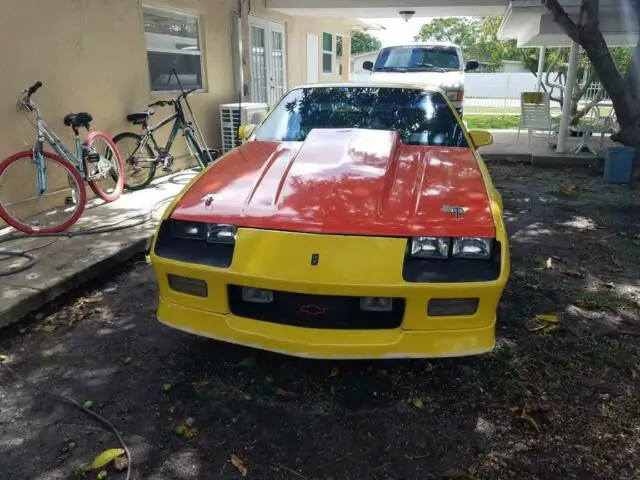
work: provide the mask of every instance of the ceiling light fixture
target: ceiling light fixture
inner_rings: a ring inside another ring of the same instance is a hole
[[[415,15],[415,11],[403,10],[404,11],[399,11],[399,14],[401,18],[407,22]]]

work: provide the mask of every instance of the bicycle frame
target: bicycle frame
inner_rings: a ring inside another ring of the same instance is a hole
[[[189,123],[185,118],[179,101],[174,102],[174,111],[158,123],[150,127],[146,127],[139,144],[134,153],[134,156],[144,146],[149,138],[155,150],[159,153],[161,149],[166,153],[170,150],[179,132],[184,130],[185,141],[192,156],[201,156],[204,150],[194,136],[192,128]],[[164,148],[159,146],[153,134],[157,130],[167,125],[172,122],[174,122],[168,138]],[[201,157],[199,160],[204,163],[204,161]]]
[[[77,134],[75,137],[75,142],[76,154],[72,153],[64,143],[47,124],[41,117],[39,110],[36,110],[36,142],[33,150],[34,162],[36,165],[38,173],[38,185],[40,194],[44,194],[47,189],[46,170],[43,153],[43,148],[45,140],[49,144],[56,153],[69,162],[77,168],[82,178],[86,178],[84,166],[82,161],[84,145]]]

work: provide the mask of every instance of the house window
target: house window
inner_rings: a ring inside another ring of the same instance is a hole
[[[156,92],[175,91],[180,89],[180,83],[184,89],[203,89],[203,59],[200,42],[199,18],[197,16],[143,5],[143,17],[151,91]]]
[[[336,59],[338,74],[342,76],[342,59],[343,41],[343,37],[341,36],[336,36]]]
[[[332,73],[333,69],[333,37],[331,33],[323,33],[322,50],[322,59],[323,73]]]

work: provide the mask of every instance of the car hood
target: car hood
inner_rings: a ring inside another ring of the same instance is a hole
[[[464,88],[464,73],[460,71],[438,72],[429,71],[427,72],[373,72],[370,77],[371,81],[376,82],[393,82],[419,84],[423,84],[437,86],[444,90],[456,90]]]
[[[310,132],[304,142],[277,142],[251,141],[224,156],[190,185],[171,213],[174,219],[230,224],[247,227],[314,233],[389,236],[494,236],[495,232],[492,214],[484,179],[471,149],[413,146],[402,144],[396,132],[352,129],[317,129]]]

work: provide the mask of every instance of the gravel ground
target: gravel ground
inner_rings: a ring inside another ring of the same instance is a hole
[[[153,319],[156,293],[151,268],[142,261],[133,262],[11,329],[0,332],[0,352],[8,356],[7,363],[37,385],[93,404],[92,409],[113,421],[124,434],[134,456],[133,478],[154,480],[193,479],[234,479],[243,477],[229,459],[235,454],[252,479],[421,479],[444,478],[489,479],[640,479],[640,279],[640,199],[628,186],[605,185],[596,174],[515,166],[491,166],[492,178],[504,197],[512,250],[512,276],[500,310],[498,346],[493,353],[477,357],[431,361],[363,361],[345,362],[301,360],[202,339],[161,326]],[[0,476],[2,480],[96,478],[96,472],[84,473],[81,466],[105,449],[119,447],[115,438],[87,415],[39,393],[0,368]],[[557,324],[536,320],[538,314],[559,315]],[[109,467],[109,479],[124,479],[124,474]]]

